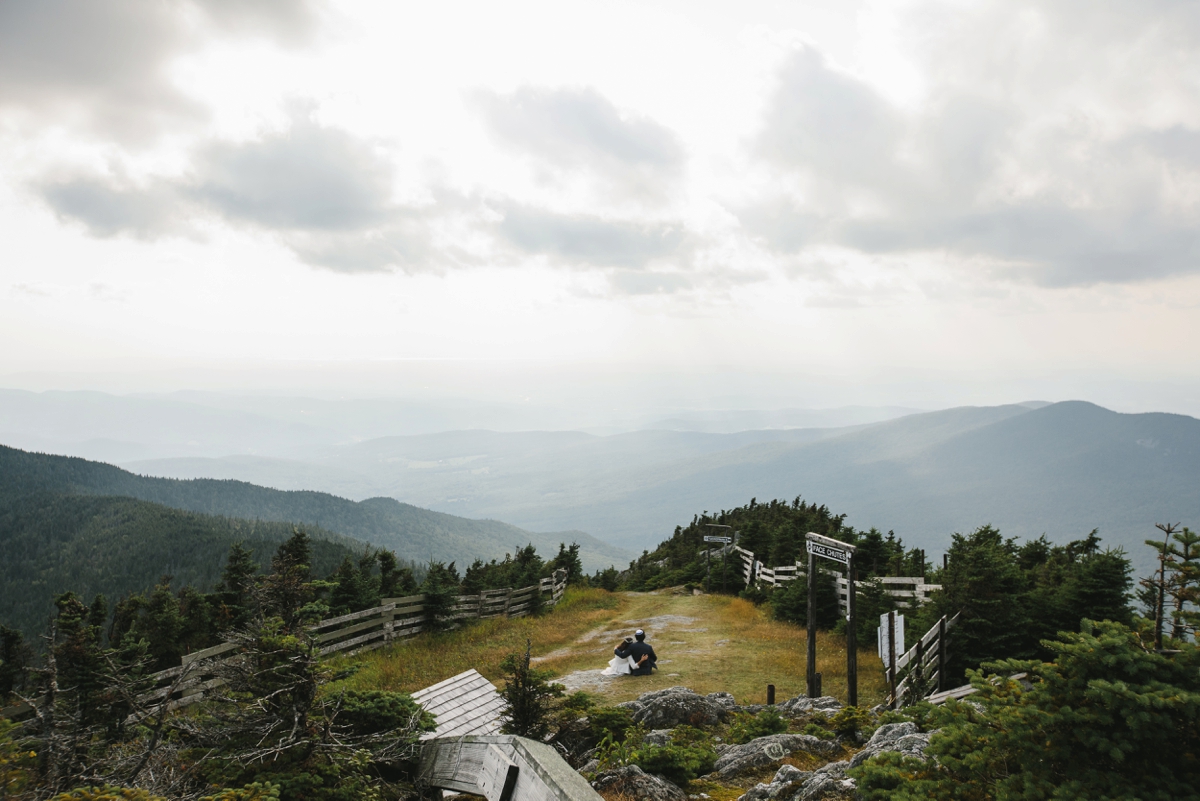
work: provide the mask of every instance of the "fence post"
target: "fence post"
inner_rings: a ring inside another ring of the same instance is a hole
[[[890,694],[893,709],[899,709],[898,700],[896,696],[896,612],[891,610],[888,614],[888,622],[889,632],[888,675]]]
[[[938,641],[937,666],[938,672],[937,691],[942,692],[946,683],[945,679],[946,659],[946,616],[943,614],[938,623]]]
[[[916,696],[919,700],[925,696],[925,692],[923,672],[923,660],[924,656],[923,637],[918,635],[915,646],[915,660],[912,669],[911,675],[913,679],[911,683],[916,692]]]
[[[807,693],[809,697],[819,697],[819,675],[816,671],[816,612],[815,555],[810,552],[808,556],[807,573],[808,591],[807,606],[807,628],[806,675]]]

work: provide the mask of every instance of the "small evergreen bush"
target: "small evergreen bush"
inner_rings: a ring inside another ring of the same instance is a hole
[[[737,715],[730,728],[729,735],[729,741],[736,744],[743,744],[759,737],[787,732],[788,724],[775,707],[771,706],[753,716],[744,713]]]

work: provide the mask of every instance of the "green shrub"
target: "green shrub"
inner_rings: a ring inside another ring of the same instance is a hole
[[[553,676],[553,671],[536,669],[531,666],[531,644],[528,639],[524,653],[512,653],[505,657],[500,666],[505,674],[506,683],[500,694],[504,702],[502,732],[538,740],[544,739],[550,728],[551,718],[558,699],[563,696],[564,686],[549,681]]]
[[[690,726],[678,726],[672,732],[670,743],[664,746],[643,744],[632,751],[630,761],[646,772],[660,776],[681,787],[696,777],[710,773],[717,757],[709,735]]]
[[[835,735],[828,729],[816,723],[809,722],[802,731],[802,734],[813,736],[825,740],[833,739]]]
[[[597,740],[603,740],[607,737],[611,737],[614,742],[623,742],[629,729],[633,728],[634,724],[630,711],[625,707],[596,707],[590,710],[588,716],[593,733]]]
[[[427,732],[436,730],[436,723],[432,715],[419,706],[408,694],[384,691],[351,691],[344,692],[340,699],[340,709],[337,714],[337,721],[350,727],[354,734],[365,735],[382,733],[404,728],[406,735],[415,737],[417,732]]]
[[[584,691],[576,691],[563,699],[562,708],[566,710],[585,713],[594,708],[596,704],[595,698]]]
[[[860,732],[871,733],[875,727],[874,721],[869,711],[859,707],[850,706],[839,710],[830,720],[830,725],[836,733],[843,736],[852,737]]]
[[[753,716],[744,713],[737,715],[730,728],[729,735],[730,742],[737,744],[747,743],[756,738],[786,732],[789,723],[783,718],[775,707],[770,706]]]

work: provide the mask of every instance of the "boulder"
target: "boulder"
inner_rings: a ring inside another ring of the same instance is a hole
[[[850,760],[850,767],[857,767],[870,758],[885,751],[896,751],[908,756],[924,758],[924,752],[932,733],[920,733],[915,723],[908,722],[880,725],[861,751]]]
[[[667,729],[684,724],[696,726],[712,726],[724,721],[731,711],[720,703],[700,695],[685,687],[674,687],[667,689],[642,694],[637,700],[617,705],[629,709],[634,722],[652,729]]]
[[[769,783],[761,783],[756,785],[739,798],[738,801],[766,801],[789,795],[812,774],[801,770],[791,765],[782,765]]]
[[[687,801],[687,794],[674,784],[658,777],[645,773],[635,764],[600,773],[592,782],[592,787],[598,791],[613,794],[622,794],[629,797],[649,801]]]
[[[854,780],[846,777],[846,771],[851,764],[847,761],[840,761],[825,765],[810,775],[788,801],[816,801],[826,799],[854,798],[856,787]]]
[[[778,709],[782,714],[794,717],[815,711],[834,712],[842,708],[842,704],[835,697],[827,696],[812,698],[804,695],[800,695],[778,704]]]
[[[836,744],[809,735],[791,734],[784,733],[757,738],[748,743],[740,745],[733,745],[721,751],[714,765],[714,771],[721,779],[727,779],[739,773],[780,761],[789,754],[801,751],[824,757],[832,756],[840,749]]]
[[[715,692],[704,696],[709,700],[731,711],[737,711],[739,708],[733,695],[727,692]]]

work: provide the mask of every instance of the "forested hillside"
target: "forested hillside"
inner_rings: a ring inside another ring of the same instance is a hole
[[[333,531],[393,550],[400,559],[469,562],[477,558],[498,558],[530,542],[543,552],[553,552],[561,542],[579,542],[581,559],[586,569],[595,569],[628,559],[628,553],[579,532],[534,533],[494,520],[473,520],[425,510],[384,497],[357,502],[318,492],[284,492],[237,481],[163,479],[140,476],[110,465],[74,458],[32,453],[0,446],[0,482],[5,496],[20,496],[39,491],[129,497],[203,514],[272,521]]]
[[[0,498],[0,622],[34,636],[43,632],[53,610],[53,597],[70,589],[86,599],[102,593],[112,599],[151,588],[163,576],[173,576],[175,586],[192,585],[206,591],[216,584],[231,544],[242,542],[258,563],[268,563],[270,554],[294,532],[289,524],[217,517],[182,511],[126,497],[83,496],[44,491],[13,495],[6,480]],[[371,547],[365,543],[310,527],[313,568],[320,575],[327,575],[348,555],[356,559]]]

